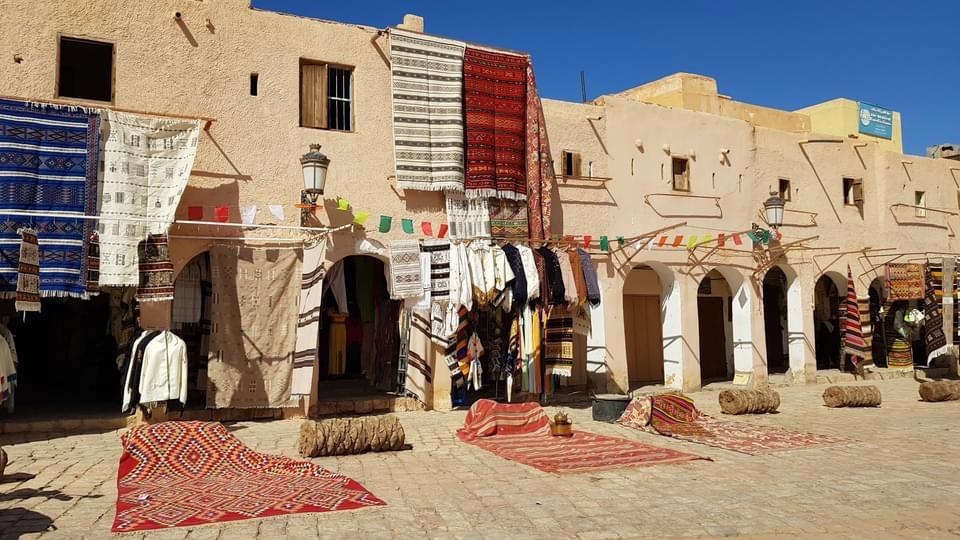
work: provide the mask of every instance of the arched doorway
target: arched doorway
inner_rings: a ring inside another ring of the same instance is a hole
[[[668,308],[664,293],[664,284],[659,272],[646,264],[632,269],[624,282],[623,299],[624,329],[628,380],[631,388],[644,385],[665,383],[664,360],[668,348],[664,338],[668,324],[667,315]]]
[[[815,337],[815,349],[817,369],[840,369],[842,356],[841,333],[841,315],[842,295],[841,291],[846,292],[845,283],[843,277],[831,272],[823,275],[816,282],[814,292],[814,304],[813,317]]]
[[[174,299],[172,303],[171,330],[183,340],[187,348],[188,384],[187,407],[202,407],[206,406],[207,369],[211,311],[212,290],[209,252],[203,252],[193,257],[178,273],[174,283],[175,288]]]
[[[886,330],[882,315],[885,298],[883,291],[883,280],[880,278],[875,278],[871,283],[868,290],[870,309],[870,319],[873,335],[871,340],[870,347],[874,364],[880,367],[887,367],[886,350],[885,342],[886,338]]]
[[[733,378],[734,364],[732,301],[732,291],[730,285],[721,273],[714,268],[699,283],[697,303],[698,307],[700,362],[700,371],[702,383]]]
[[[379,258],[363,255],[351,255],[333,264],[325,279],[323,299],[321,303],[322,317],[318,340],[319,378],[318,399],[330,399],[338,396],[351,397],[380,391],[394,392],[398,389],[399,321],[402,302],[391,300],[387,288],[383,263]]]
[[[763,278],[763,302],[768,374],[786,373],[789,366],[789,353],[787,287],[787,278],[784,272],[778,267],[773,267]]]

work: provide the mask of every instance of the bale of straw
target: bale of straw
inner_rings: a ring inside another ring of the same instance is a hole
[[[400,450],[405,442],[405,434],[398,417],[391,415],[351,418],[339,418],[323,419],[318,421],[306,420],[302,423],[298,443],[298,448],[301,456],[308,457],[358,454],[370,451],[378,452]]]
[[[2,481],[4,473],[4,470],[8,462],[8,456],[4,450],[0,446],[0,481]]]
[[[738,389],[721,391],[718,399],[723,413],[736,415],[743,414],[758,414],[775,412],[780,404],[780,396],[775,390],[768,388],[757,390]]]
[[[834,408],[841,407],[878,407],[881,403],[881,394],[878,387],[871,385],[864,386],[831,386],[826,389],[823,394],[824,404],[828,407]]]
[[[928,402],[934,402],[956,400],[960,400],[960,381],[948,380],[940,381],[929,381],[921,383],[919,387],[919,393],[922,400]]]

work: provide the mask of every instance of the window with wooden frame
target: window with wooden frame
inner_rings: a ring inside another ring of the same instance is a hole
[[[111,43],[61,36],[59,40],[57,75],[57,96],[107,102],[113,102],[114,45]]]
[[[579,153],[567,150],[562,151],[562,162],[563,166],[562,175],[569,177],[577,177],[582,176],[581,167],[581,157]]]
[[[778,182],[778,196],[786,202],[791,201],[791,184],[789,179],[784,178],[780,178]]]
[[[926,217],[926,195],[924,191],[915,191],[915,217],[919,217],[921,218]]]
[[[689,159],[684,157],[672,157],[672,184],[674,190],[688,192],[690,191],[690,166]]]
[[[863,184],[862,179],[847,177],[842,178],[843,190],[843,200],[845,206],[855,206],[862,207],[864,198],[863,195]]]
[[[352,75],[353,67],[314,62],[301,59],[300,70],[301,91],[300,114],[300,126],[305,127],[345,131],[353,131],[353,115],[352,98],[353,94]]]

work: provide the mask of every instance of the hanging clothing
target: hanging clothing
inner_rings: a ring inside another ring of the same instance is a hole
[[[347,312],[349,308],[347,297],[347,292],[344,268],[346,263],[343,260],[338,263],[334,264],[326,276],[323,287],[324,295],[329,288],[334,297],[337,311],[342,312]]]
[[[581,306],[585,304],[587,300],[587,293],[585,279],[580,259],[579,249],[567,251],[574,279],[576,289],[577,297],[575,301],[575,306]]]
[[[496,286],[493,253],[490,246],[481,241],[471,242],[467,249],[467,253],[472,285],[472,293],[474,301],[481,305],[487,305],[496,293],[495,286]]]
[[[465,306],[469,311],[473,306],[473,285],[471,277],[471,273],[470,264],[467,252],[467,247],[464,243],[451,244],[450,262],[450,302],[453,313],[457,313],[459,306]]]
[[[480,390],[481,386],[482,366],[480,358],[485,351],[480,339],[475,331],[470,337],[467,344],[467,358],[468,366],[467,381],[472,385],[474,390]]]
[[[562,268],[561,269],[560,261],[555,252],[544,246],[535,250],[540,254],[543,259],[543,266],[548,285],[547,298],[549,305],[563,305],[566,301],[566,294]]]
[[[368,257],[357,257],[354,261],[355,284],[354,297],[363,323],[374,322],[375,315],[374,288],[373,284],[378,282],[375,276],[374,265],[374,260]]]
[[[511,310],[515,310],[527,302],[527,280],[520,253],[515,246],[508,244],[501,247],[510,270],[510,274],[513,275],[513,279],[508,281],[511,294]]]
[[[566,306],[558,306],[553,308],[547,321],[546,332],[546,349],[544,357],[545,372],[547,376],[554,375],[572,377],[573,359],[573,316]]]
[[[126,375],[123,389],[122,412],[129,413],[140,403],[140,382],[145,351],[145,346],[162,334],[162,331],[143,331],[133,342],[127,355],[127,363],[125,371]]]
[[[451,373],[452,383],[452,388],[458,388],[464,385],[464,378],[469,371],[465,363],[467,339],[468,339],[467,332],[469,316],[469,310],[464,306],[460,306],[456,312],[457,323],[449,343],[445,351],[445,360]]]
[[[0,323],[0,335],[9,347],[13,363],[16,365],[18,364],[18,357],[16,348],[15,337],[6,325]]]
[[[493,255],[494,277],[494,286],[496,293],[490,302],[495,305],[509,312],[511,305],[512,291],[507,285],[515,279],[513,271],[507,261],[505,253],[501,247],[495,245],[490,248]]]
[[[599,306],[601,302],[601,293],[598,281],[597,273],[592,263],[591,257],[587,251],[577,247],[577,255],[578,253],[587,294],[587,300],[591,306]]]
[[[332,313],[330,319],[328,361],[328,375],[340,375],[346,372],[346,352],[347,342],[346,321],[348,317],[348,313]]]
[[[565,250],[558,248],[552,251],[556,257],[560,270],[561,279],[563,283],[564,291],[564,303],[568,305],[575,303],[577,296],[577,290],[571,262],[569,256]]]
[[[187,352],[186,343],[172,332],[164,331],[147,343],[142,345],[143,353],[139,385],[140,403],[163,402],[169,400],[177,400],[185,405],[187,398]]]
[[[527,246],[523,245],[517,245],[515,247],[520,256],[526,288],[526,300],[532,302],[541,297],[541,284],[540,275],[536,264],[536,260],[533,250]]]
[[[7,343],[6,339],[0,339],[0,404],[6,403],[9,412],[13,412],[13,403],[17,382],[17,368],[14,361],[14,357],[10,347]]]

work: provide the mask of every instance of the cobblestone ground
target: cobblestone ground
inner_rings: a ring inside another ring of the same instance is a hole
[[[884,402],[882,409],[826,409],[821,403],[822,385],[782,388],[782,414],[748,417],[747,421],[848,437],[858,442],[842,446],[750,456],[638,432],[613,425],[591,422],[587,408],[570,411],[580,429],[625,437],[708,456],[715,460],[567,475],[544,473],[459,442],[453,435],[465,412],[400,413],[412,451],[315,460],[359,481],[389,504],[384,507],[166,530],[146,535],[150,538],[446,538],[614,538],[700,536],[765,536],[911,538],[960,536],[960,456],[960,402],[919,403],[914,380],[880,381]],[[120,451],[117,432],[45,437],[9,434],[0,440],[10,455],[9,478],[0,485],[0,538],[109,538],[116,494],[116,467]],[[298,421],[234,424],[237,436],[257,450],[294,456]],[[715,391],[693,394],[700,408],[719,416]]]

